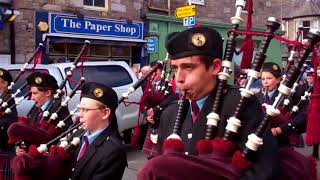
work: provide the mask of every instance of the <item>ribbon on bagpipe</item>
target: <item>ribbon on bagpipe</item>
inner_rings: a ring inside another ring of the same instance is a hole
[[[27,83],[24,83],[20,88],[19,87],[15,93],[11,94],[12,89],[15,84],[20,78],[27,70],[33,71],[35,70],[35,68],[40,61],[41,63],[42,56],[42,52],[44,48],[44,45],[41,43],[39,43],[39,45],[36,50],[32,56],[24,65],[20,70],[8,87],[8,90],[3,93],[0,98],[0,117],[5,114],[7,114],[11,113],[11,108],[17,105],[17,104],[8,108],[7,106],[9,105],[8,102],[13,99],[16,98],[19,93],[26,87],[27,87]],[[32,68],[28,69],[27,68],[27,67],[33,60],[33,64]],[[28,97],[29,93],[27,93],[22,97]],[[4,99],[4,98],[8,98],[9,99]]]
[[[320,89],[319,70],[319,66],[318,49],[314,47],[313,51],[313,55],[312,59],[313,67],[316,71],[313,75],[314,82],[313,85],[313,91],[311,95],[311,98],[310,103],[308,109],[306,137],[306,143],[310,145],[316,144],[320,144],[320,137],[318,133],[319,133],[320,121],[319,111],[320,105]]]
[[[28,144],[41,144],[49,139],[54,137],[62,132],[65,128],[65,123],[68,119],[64,117],[59,117],[60,119],[65,118],[59,122],[55,122],[58,117],[59,112],[62,108],[67,109],[67,103],[84,82],[83,71],[83,65],[87,51],[90,42],[86,41],[76,59],[74,61],[70,69],[67,73],[67,77],[63,80],[59,87],[59,88],[53,98],[49,103],[46,110],[43,114],[42,119],[38,122],[29,125],[28,121],[26,122],[18,122],[14,123],[9,127],[8,131],[9,141],[11,144],[15,144],[19,143],[18,146],[22,142],[27,141]],[[72,90],[58,108],[56,105],[57,110],[53,109],[53,104],[59,101],[63,94],[63,90],[68,80],[72,79],[72,76],[75,70],[80,67],[81,69],[81,77],[75,88]],[[77,65],[81,59],[81,65],[78,67]],[[49,115],[52,113],[51,117]]]

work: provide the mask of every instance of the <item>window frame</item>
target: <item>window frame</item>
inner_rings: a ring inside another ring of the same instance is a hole
[[[101,11],[108,12],[109,8],[109,0],[105,0],[105,7],[104,8],[102,7],[92,6],[84,5],[84,1],[83,4],[83,8],[88,10]],[[93,1],[95,0],[91,0]]]

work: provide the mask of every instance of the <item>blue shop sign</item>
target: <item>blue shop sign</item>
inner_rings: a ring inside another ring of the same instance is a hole
[[[154,53],[158,52],[158,38],[156,37],[149,37],[144,39],[148,40],[147,41],[147,52],[150,53]]]
[[[61,34],[83,35],[86,36],[95,36],[108,37],[121,38],[138,39],[143,40],[143,22],[139,22],[122,20],[99,18],[85,17],[80,19],[76,16],[72,15],[60,14],[50,13],[49,15],[50,33]]]

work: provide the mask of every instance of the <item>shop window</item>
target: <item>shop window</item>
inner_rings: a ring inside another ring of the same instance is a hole
[[[129,46],[118,46],[114,45],[113,47],[112,45],[111,52],[112,57],[131,57],[131,47]]]
[[[52,55],[59,54],[66,54],[66,44],[64,43],[50,43],[49,50],[51,55],[52,53]]]
[[[102,10],[104,11],[108,9],[108,0],[84,0],[83,3],[84,7],[87,9],[98,10]]]
[[[68,55],[78,55],[80,53],[81,49],[83,46],[83,44],[79,44],[73,43],[72,44],[68,44]],[[89,55],[89,52],[88,53]]]
[[[90,47],[91,51],[90,49],[91,53],[90,56],[100,56],[109,57],[111,54],[110,50],[110,46],[102,45],[91,45]]]

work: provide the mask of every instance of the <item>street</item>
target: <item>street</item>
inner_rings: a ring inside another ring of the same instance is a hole
[[[125,170],[122,180],[135,180],[136,178],[137,171],[142,167],[143,163],[147,160],[143,155],[140,150],[132,149],[128,144],[127,146],[127,150],[128,166]],[[296,150],[304,155],[309,156],[312,154],[312,146],[306,146],[303,148],[296,148]],[[318,159],[317,164],[318,164],[317,169],[318,173],[318,177],[320,177],[320,164]]]

